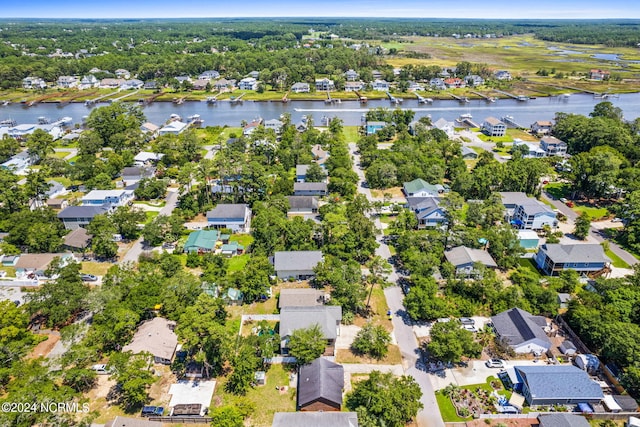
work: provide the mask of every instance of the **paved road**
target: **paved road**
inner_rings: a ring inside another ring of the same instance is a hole
[[[135,241],[133,245],[121,259],[120,263],[133,262],[137,262],[139,258],[143,251],[149,249],[143,242],[143,238],[141,237]],[[169,216],[175,208],[177,204],[178,200],[178,193],[177,189],[170,189],[166,197],[166,203],[164,207],[159,211],[159,215],[164,215]]]
[[[444,427],[444,423],[435,397],[435,393],[428,372],[419,369],[419,347],[412,326],[404,321],[406,317],[403,302],[404,296],[399,286],[389,286],[384,291],[388,306],[394,315],[392,319],[394,330],[394,335],[403,358],[403,366],[405,374],[413,377],[419,385],[423,394],[421,400],[423,408],[418,414],[417,419],[418,425],[424,427]],[[358,150],[355,143],[349,144],[354,164],[354,170],[359,176],[358,192],[365,195],[370,201],[374,200],[369,189],[361,186],[365,179],[363,170],[359,166],[361,157],[354,152]],[[376,254],[387,260],[391,255],[388,245],[382,239],[382,234],[378,239],[379,243]],[[397,283],[398,275],[394,268],[386,278],[389,283]],[[376,226],[380,231],[383,227],[378,218],[374,218]]]
[[[590,235],[598,244],[608,240],[611,251],[624,260],[627,264],[632,265],[636,264],[640,261],[631,254],[626,251],[614,242],[608,239],[604,238],[600,231],[592,226],[590,229]],[[552,204],[557,209],[566,216],[570,221],[574,222],[578,215],[577,213],[570,208],[564,203],[554,199],[553,197],[546,192],[543,192],[541,197]]]

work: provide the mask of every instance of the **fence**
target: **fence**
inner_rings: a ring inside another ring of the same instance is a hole
[[[213,419],[209,417],[193,416],[164,416],[160,417],[149,417],[148,420],[151,421],[166,423],[173,423],[196,424],[208,424],[212,423]]]

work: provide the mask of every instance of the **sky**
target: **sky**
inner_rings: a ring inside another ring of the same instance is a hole
[[[322,0],[317,2],[306,0],[245,0],[238,2],[215,0],[25,0],[4,0],[0,13],[0,18],[155,18],[230,17],[378,17],[433,18],[530,19],[539,18],[562,19],[600,19],[619,18],[640,19],[640,2],[632,0],[445,0]]]

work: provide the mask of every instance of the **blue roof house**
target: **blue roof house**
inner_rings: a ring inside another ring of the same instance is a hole
[[[574,366],[568,365],[543,365],[541,366],[514,366],[519,383],[516,388],[521,390],[529,406],[565,404],[592,403],[600,403],[604,397],[601,387],[596,382],[592,380],[586,372]]]

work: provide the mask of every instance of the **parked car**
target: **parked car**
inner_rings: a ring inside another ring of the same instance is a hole
[[[567,201],[566,204],[569,208],[573,208],[574,207],[574,203],[571,201]]]
[[[485,365],[490,368],[503,368],[505,367],[505,363],[503,360],[499,359],[490,359],[485,362]]]
[[[110,369],[108,369],[106,364],[96,364],[91,367],[92,370],[96,372],[96,374],[101,375],[106,375],[110,374]]]
[[[614,218],[610,221],[614,223],[618,222],[622,222],[622,219],[617,217]]]
[[[387,312],[387,316],[389,320],[392,320],[392,314],[391,310],[388,310]]]
[[[460,320],[463,325],[475,325],[475,320],[471,318],[465,317],[460,318]]]
[[[141,413],[142,416],[162,416],[164,411],[164,408],[159,406],[143,406]]]
[[[81,274],[81,280],[84,281],[90,282],[94,282],[98,280],[97,276],[90,274]]]
[[[567,199],[563,197],[564,198],[560,198],[560,200],[562,203],[566,203],[567,201]]]
[[[469,331],[473,333],[474,333],[478,332],[474,325],[470,325],[466,324],[468,325],[463,325],[464,329]]]

